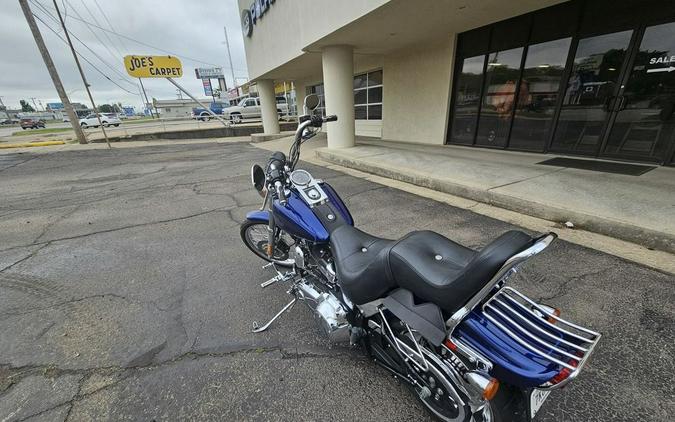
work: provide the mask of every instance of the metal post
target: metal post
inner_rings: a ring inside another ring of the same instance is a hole
[[[79,123],[79,119],[72,106],[58,74],[58,72],[48,51],[33,15],[27,0],[19,0],[20,5],[36,43],[59,97],[69,117],[69,119],[79,143],[86,144],[87,140],[85,135]]]
[[[142,91],[145,98],[145,108],[148,108],[149,104],[150,104],[141,78],[138,78],[139,80]],[[149,108],[149,109],[151,116],[152,119],[156,118],[155,117],[152,110],[152,107]],[[159,116],[156,117],[159,118]]]
[[[208,113],[221,122],[226,127],[230,127],[229,122],[227,122],[219,116],[214,113],[211,109],[198,100],[193,96],[186,90],[181,86],[172,78],[166,78],[170,82],[183,92],[200,106],[205,109]]]
[[[93,108],[102,131],[107,144],[110,149],[111,147],[106,131],[101,121],[97,108],[94,101],[81,65],[78,57],[71,40],[56,0],[52,0],[66,37],[83,82]]]

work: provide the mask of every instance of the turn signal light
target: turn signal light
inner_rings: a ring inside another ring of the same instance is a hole
[[[488,383],[488,384],[483,391],[483,398],[486,400],[492,400],[496,395],[499,389],[499,382],[496,378],[492,378]]]
[[[559,317],[561,313],[560,309],[556,308],[553,308],[551,313],[556,317]],[[554,318],[555,317],[550,316],[547,319],[549,323],[554,324],[558,321]]]

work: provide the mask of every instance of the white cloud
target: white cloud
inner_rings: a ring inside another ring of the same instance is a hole
[[[199,2],[175,0],[117,0],[113,1],[97,0],[116,31],[129,37],[176,53],[182,60],[185,75],[178,81],[195,96],[204,97],[201,82],[194,77],[194,67],[209,67],[185,58],[185,56],[222,66],[229,86],[231,81],[224,39],[223,26],[227,26],[236,77],[247,77],[246,65],[236,0],[203,0]],[[0,64],[0,95],[9,108],[17,108],[20,100],[35,96],[44,103],[60,101],[33,39],[18,2],[6,1],[0,11],[0,38],[3,52]],[[59,6],[65,5],[67,28],[103,59],[126,76],[123,63],[116,50],[124,54],[167,54],[109,34],[111,42],[100,29],[92,28],[98,36],[113,51],[113,56],[82,22],[78,21],[76,11],[83,19],[106,28],[108,27],[94,0],[58,0]],[[67,91],[72,92],[71,101],[89,104],[69,47],[38,21],[40,29]],[[140,96],[123,91],[99,74],[89,64],[82,62],[96,103],[119,102],[140,107]],[[109,68],[74,39],[75,47],[97,67],[122,86],[135,93],[138,89],[133,87],[137,81],[129,77],[124,78],[132,84],[120,81],[122,77]],[[158,79],[143,79],[149,97],[161,99],[176,98],[176,88],[167,81]],[[54,14],[52,0],[29,0],[33,12],[54,28],[59,29],[33,2],[38,1]],[[95,15],[90,15],[87,8]]]

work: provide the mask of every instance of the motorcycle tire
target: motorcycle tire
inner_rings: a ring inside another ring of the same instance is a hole
[[[271,259],[267,256],[266,249],[268,241],[267,234],[268,225],[266,223],[247,221],[241,224],[240,233],[241,238],[244,243],[253,253],[266,261],[271,262],[279,266],[288,268],[292,267],[295,261],[289,256],[290,248],[294,242],[288,235],[283,232],[279,234],[274,250],[274,258]]]

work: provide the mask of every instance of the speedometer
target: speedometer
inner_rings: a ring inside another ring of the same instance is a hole
[[[306,186],[312,181],[312,177],[309,172],[300,169],[292,172],[290,176],[290,179],[292,183],[298,186]]]

